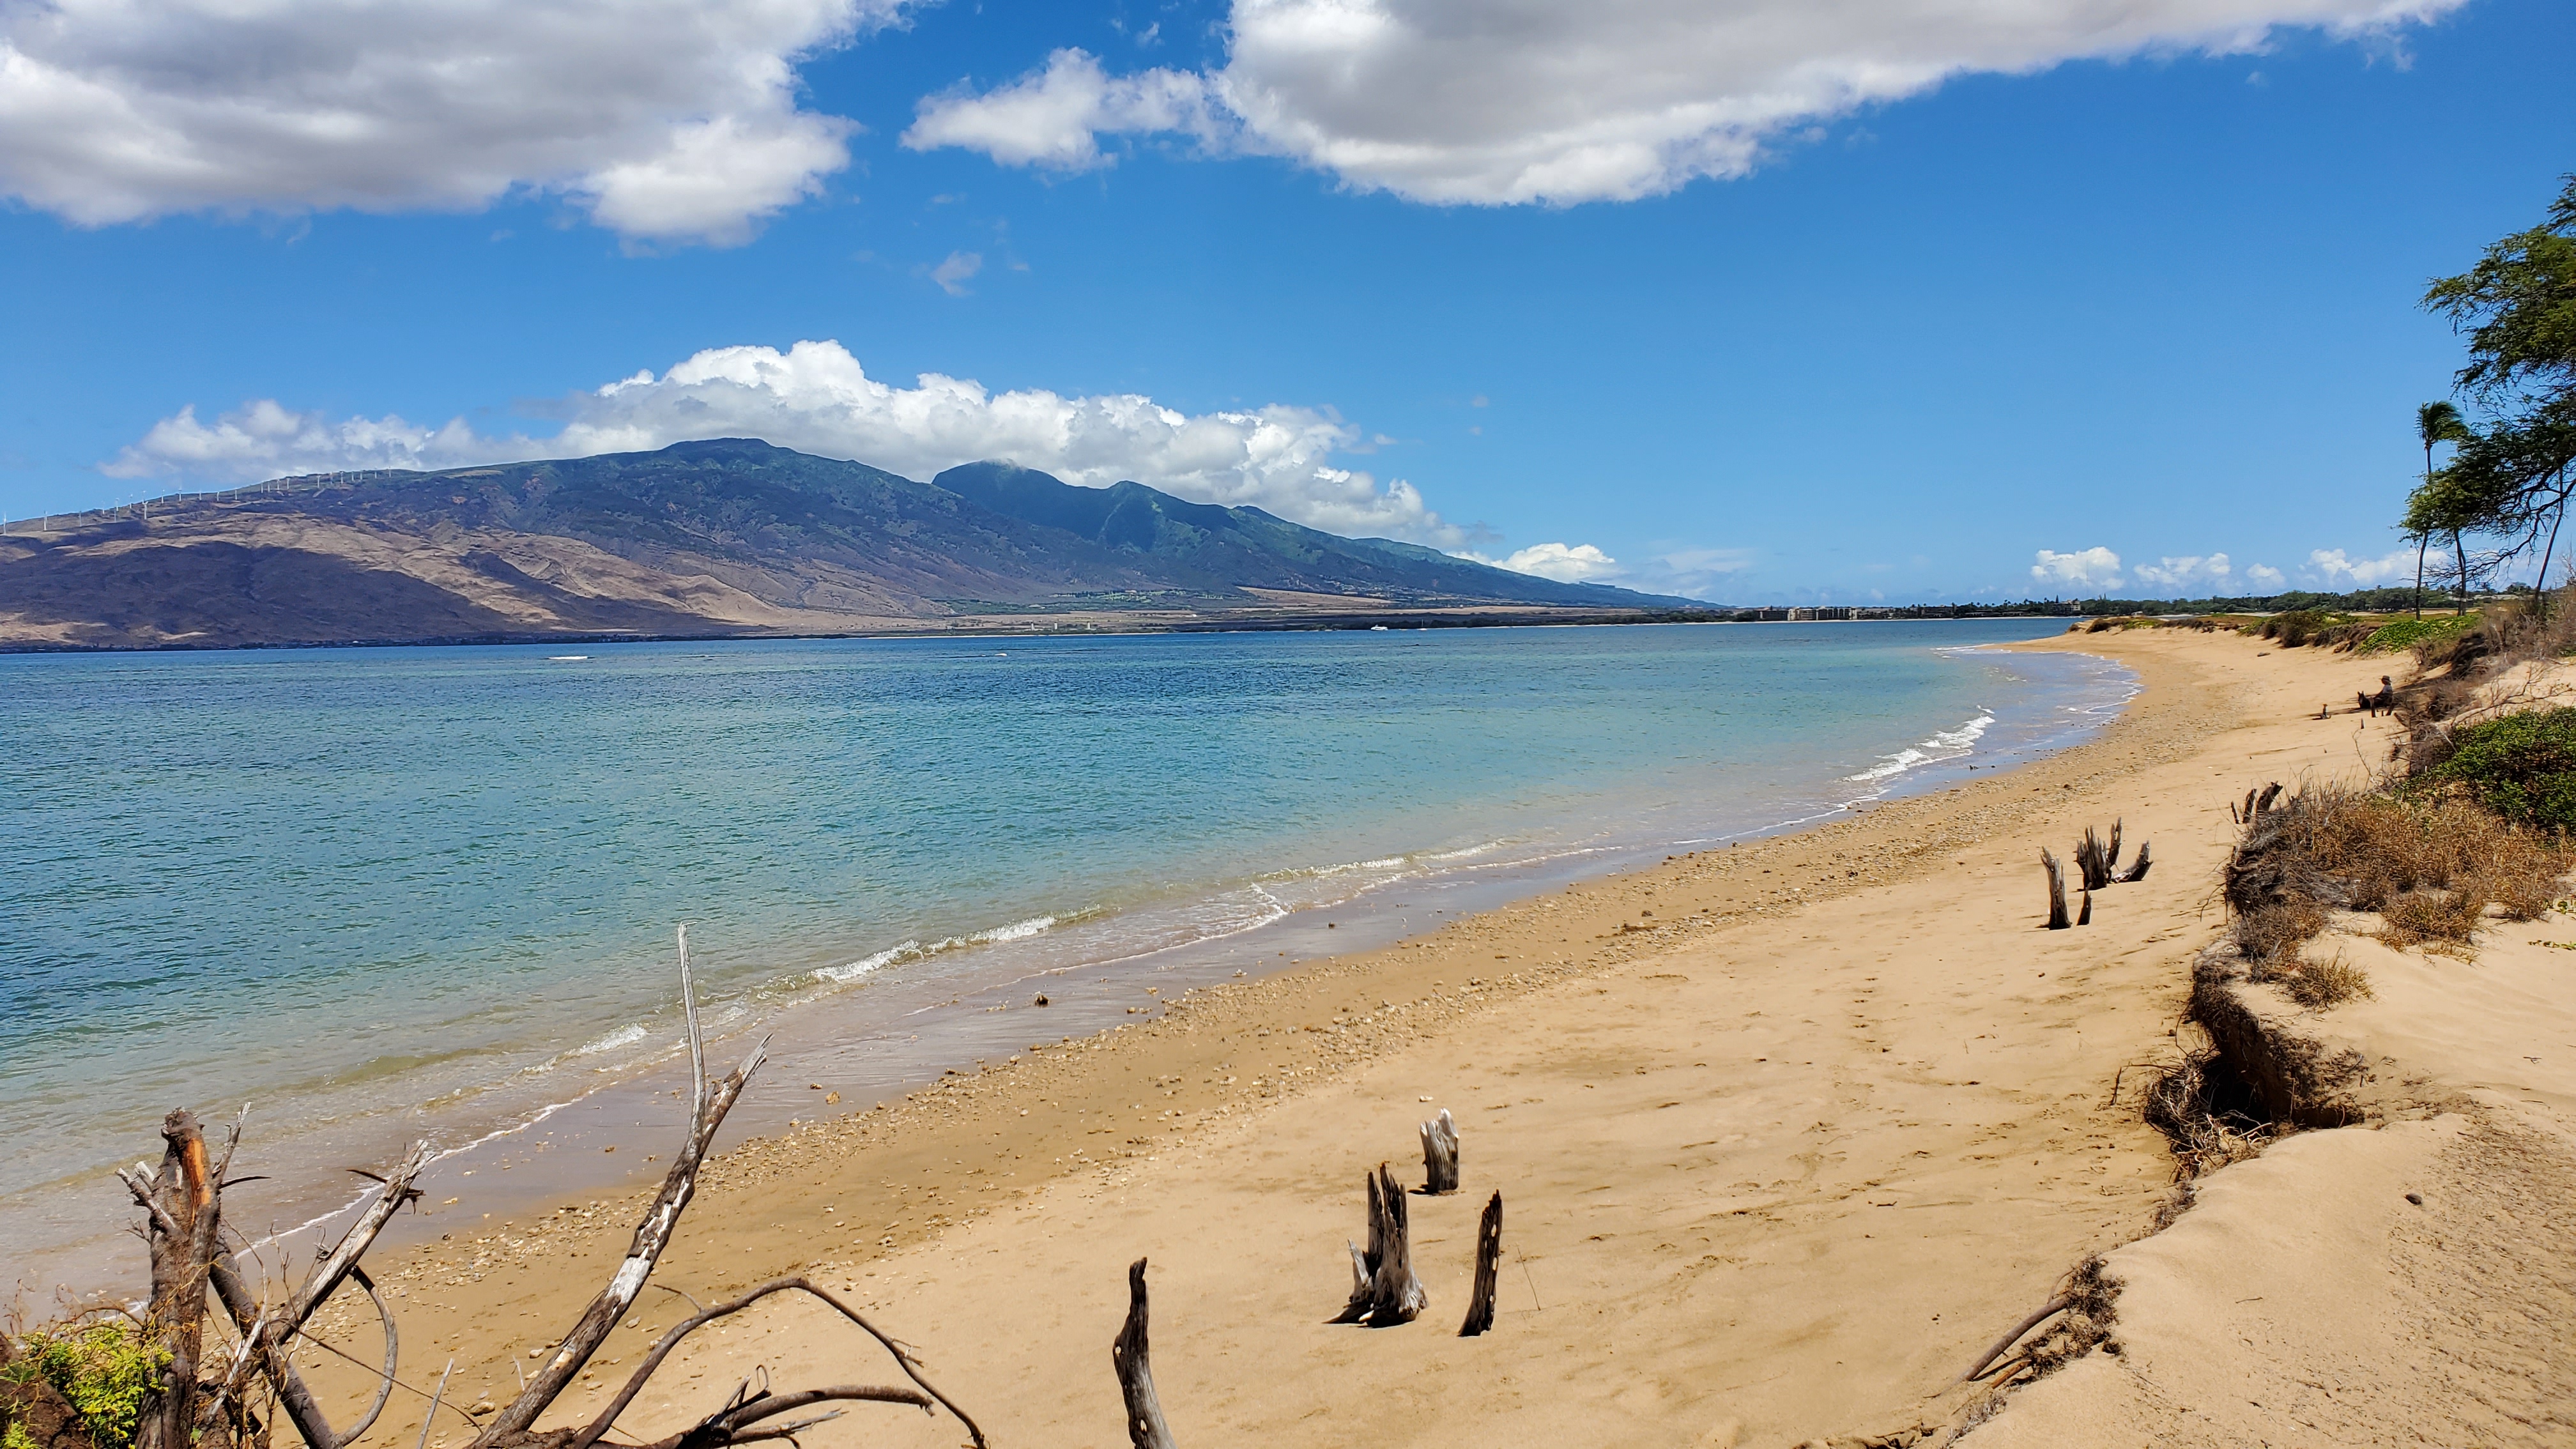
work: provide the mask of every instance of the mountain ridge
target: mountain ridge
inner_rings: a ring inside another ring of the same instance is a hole
[[[93,514],[39,536],[0,535],[0,647],[146,648],[588,636],[704,637],[913,632],[1052,621],[1048,627],[1169,628],[1251,614],[1518,609],[1593,613],[1704,607],[1690,601],[1541,579],[1391,541],[1346,539],[1248,508],[1188,502],[1132,481],[1093,490],[1006,463],[964,464],[925,483],[860,463],[821,458],[750,439],[711,439],[642,452],[416,472],[304,475],[229,494],[163,500]]]

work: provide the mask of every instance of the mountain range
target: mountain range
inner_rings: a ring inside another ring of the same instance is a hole
[[[1002,462],[967,463],[923,483],[859,463],[820,458],[749,439],[685,442],[655,451],[422,472],[384,471],[294,477],[222,494],[181,495],[0,533],[0,647],[145,648],[613,637],[707,637],[1017,629],[1134,629],[1346,623],[1375,616],[1438,621],[1604,616],[1707,607],[1695,601],[1537,578],[1397,541],[1338,537],[1252,508],[1193,503],[1130,481],[1093,489]]]

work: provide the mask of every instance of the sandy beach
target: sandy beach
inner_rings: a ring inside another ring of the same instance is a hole
[[[1154,1376],[1181,1445],[1477,1442],[1622,1445],[1912,1444],[1948,1438],[1978,1406],[1958,1374],[2094,1252],[2130,1275],[2119,1354],[2082,1358],[1973,1430],[1978,1443],[2569,1443],[2570,1350],[2543,1310],[2572,1283],[2563,1245],[2576,1023],[2543,987],[2567,964],[2546,923],[2509,928],[2475,965],[2370,947],[2379,996],[2333,1015],[2380,1063],[2371,1124],[2297,1136],[2208,1180],[2178,1217],[2175,1159],[2126,1084],[2195,1044],[2183,1017],[2194,959],[2226,926],[2212,884],[2234,838],[2227,802],[2263,782],[2365,776],[2387,759],[2394,725],[2348,712],[2390,662],[2174,629],[2042,640],[2134,668],[2144,692],[2097,740],[2040,762],[1793,836],[1695,855],[1533,899],[1393,947],[1182,997],[1101,1038],[1063,1041],[1029,1008],[1027,1051],[901,1101],[840,1103],[716,1163],[653,1282],[708,1300],[782,1274],[810,1273],[919,1352],[928,1374],[1001,1444],[1110,1448],[1125,1441],[1110,1355],[1134,1258],[1151,1261]],[[416,1384],[453,1356],[452,1402],[499,1404],[606,1278],[632,1231],[640,1195],[491,1218],[463,1195],[425,1205],[444,1237],[377,1263]],[[891,1381],[883,1352],[818,1311],[777,1299],[693,1339],[620,1423],[638,1439],[675,1431],[757,1372],[779,1385]],[[1362,1174],[1382,1161],[1419,1183],[1417,1123],[1446,1107],[1461,1126],[1463,1191],[1409,1200],[1428,1312],[1392,1330],[1330,1325],[1351,1284],[1344,1240],[1364,1237]],[[2038,856],[2116,820],[2155,851],[2150,878],[2099,894],[2089,926],[2048,933]],[[596,1407],[686,1301],[651,1289],[550,1423]],[[1507,1204],[1495,1331],[1460,1339],[1479,1210],[1497,1189]],[[953,1445],[954,1421],[861,1404],[809,1444]],[[2470,1228],[2436,1231],[2400,1191],[2466,1204],[2501,1153],[2528,1169]],[[399,1394],[386,1420],[398,1443],[419,1434],[421,1399]],[[335,1306],[328,1336],[364,1358],[375,1339]],[[323,1356],[309,1365],[327,1389],[355,1396],[361,1377]],[[2446,1288],[2473,1258],[2488,1278],[2473,1310]],[[428,1445],[463,1444],[465,1420],[443,1415]]]

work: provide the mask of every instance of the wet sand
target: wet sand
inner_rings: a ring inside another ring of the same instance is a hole
[[[1482,1441],[1587,1444],[1779,1444],[1938,1425],[1959,1402],[1948,1382],[2082,1257],[2145,1236],[2174,1188],[2166,1144],[2111,1087],[2125,1065],[2173,1059],[2191,957],[2223,928],[2211,885],[2232,836],[2225,801],[2266,780],[2362,771],[2386,757],[2388,722],[2312,715],[2386,669],[2350,656],[2269,653],[2236,637],[2153,631],[2041,641],[2116,658],[2140,673],[2144,693],[2100,738],[2047,760],[1801,834],[1692,856],[1519,903],[1389,948],[1191,994],[1131,1026],[1073,1043],[1032,1032],[1017,1058],[885,1105],[841,1103],[717,1162],[654,1281],[706,1299],[793,1271],[848,1291],[1004,1444],[1119,1445],[1124,1431],[1107,1349],[1124,1311],[1126,1263],[1149,1257],[1160,1396],[1182,1444]],[[404,1328],[406,1379],[427,1382],[452,1353],[463,1405],[507,1401],[519,1362],[571,1322],[625,1248],[640,1194],[491,1216],[463,1193],[427,1205],[441,1237],[377,1265]],[[638,1438],[671,1432],[759,1368],[779,1385],[892,1379],[882,1355],[814,1311],[778,1303],[701,1335],[620,1423]],[[1361,1173],[1382,1160],[1420,1181],[1415,1123],[1446,1106],[1463,1130],[1464,1191],[1411,1201],[1416,1261],[1432,1300],[1420,1322],[1386,1331],[1327,1324],[1350,1288],[1345,1239],[1363,1236]],[[2046,933],[2036,851],[2118,818],[2156,850],[2150,879],[2102,893],[2090,927]],[[1504,1277],[1495,1332],[1460,1340],[1477,1214],[1492,1190],[1506,1198]],[[957,1443],[954,1423],[868,1405],[803,1437],[812,1445]],[[593,1367],[612,1384],[683,1300],[651,1290]],[[403,1395],[378,1433],[418,1434],[420,1400]],[[557,1421],[606,1398],[589,1387],[559,1401]],[[429,1443],[462,1445],[465,1422],[446,1417]],[[344,1395],[359,1383],[322,1360],[318,1377]],[[371,1352],[337,1311],[334,1339]]]

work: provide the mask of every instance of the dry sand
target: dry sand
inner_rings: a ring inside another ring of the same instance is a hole
[[[1154,1373],[1182,1445],[1903,1443],[1953,1432],[1972,1399],[1950,1381],[2084,1257],[2147,1237],[2174,1194],[2174,1159],[2115,1080],[2126,1066],[2175,1060],[2192,958],[2223,930],[2212,882],[2233,837],[2225,801],[2264,781],[2366,773],[2387,758],[2391,725],[2316,709],[2374,683],[2387,664],[2168,629],[2043,641],[2122,659],[2146,690],[2101,739],[2045,761],[1788,838],[1701,854],[1535,899],[1392,948],[1188,997],[1152,1019],[1086,1042],[1053,1042],[1030,1009],[1030,1052],[907,1099],[746,1145],[715,1166],[654,1281],[710,1300],[776,1275],[805,1271],[863,1304],[1002,1445],[1118,1446],[1124,1417],[1109,1361],[1131,1259],[1151,1259]],[[2564,1327],[2461,1359],[2481,1313],[2444,1294],[2465,1243],[2492,1257],[2565,1220],[2564,1161],[2531,1143],[2564,1127],[2576,1077],[2503,1074],[2440,1090],[2496,1105],[2302,1137],[2216,1177],[2177,1228],[2125,1250],[2140,1338],[2030,1389],[1975,1437],[2054,1443],[2156,1442],[2178,1405],[2138,1388],[2142,1364],[2213,1406],[2306,1371],[2311,1348],[2357,1386],[2439,1360],[2454,1387],[2525,1370],[2536,1388],[2425,1402],[2482,1404],[2476,1435],[2427,1421],[2408,1442],[2560,1442],[2532,1407],[2571,1385]],[[416,1380],[453,1354],[462,1404],[504,1402],[520,1363],[572,1321],[622,1253],[639,1200],[619,1197],[504,1223],[451,1203],[452,1237],[381,1263]],[[2510,1004],[2458,995],[2461,962],[2389,955],[2363,1034],[2424,1093],[2495,1055],[2498,1013],[2556,1011],[2509,1045],[2576,1069],[2576,1029],[2535,976],[2502,983]],[[881,1352],[816,1311],[775,1300],[693,1340],[620,1424],[639,1438],[669,1433],[759,1370],[780,1386],[894,1380]],[[1411,1200],[1416,1262],[1432,1298],[1420,1322],[1384,1331],[1327,1324],[1350,1288],[1344,1239],[1363,1235],[1361,1174],[1384,1159],[1419,1182],[1415,1123],[1445,1106],[1463,1129],[1464,1192]],[[2155,849],[2153,874],[2100,895],[2091,926],[2047,933],[2036,851],[2118,818]],[[1508,1204],[1496,1331],[1460,1340],[1478,1210],[1496,1188]],[[804,1437],[815,1446],[957,1444],[954,1422],[868,1404]],[[2229,1408],[2191,1443],[2353,1443],[2370,1404],[2320,1430]],[[583,1383],[614,1383],[683,1302],[651,1290]],[[2451,1235],[2387,1188],[2403,1180],[2481,1217]],[[2481,1164],[2519,1151],[2539,1166],[2502,1207]],[[2266,1339],[2221,1313],[2216,1297],[2272,1301]],[[2536,971],[2563,980],[2569,952],[2524,945]],[[2344,1310],[2377,1316],[2338,1338],[2313,1326]],[[2496,1291],[2527,1319],[2540,1280]],[[556,1421],[606,1398],[590,1386],[564,1396]],[[450,1416],[429,1444],[465,1442]],[[2420,1329],[2445,1312],[2470,1328]]]

